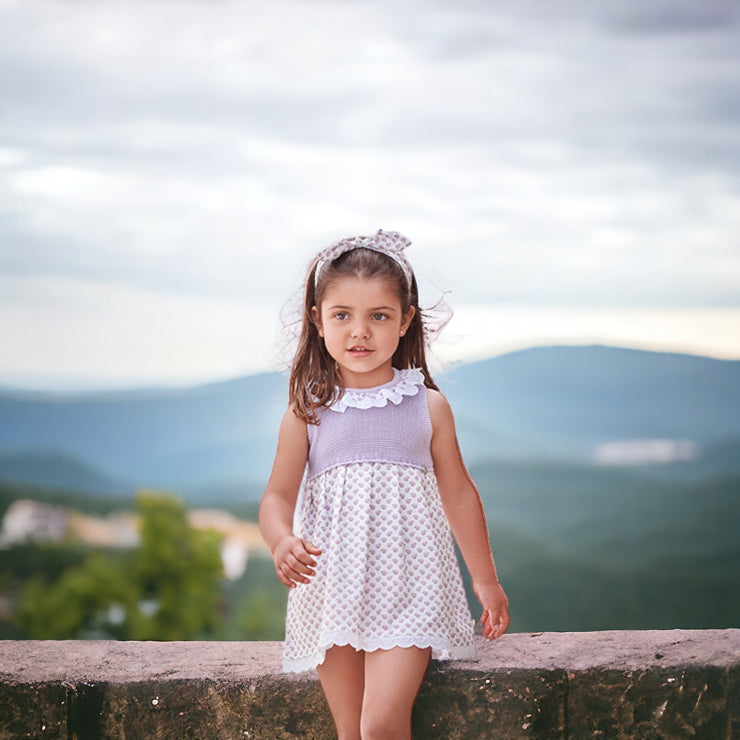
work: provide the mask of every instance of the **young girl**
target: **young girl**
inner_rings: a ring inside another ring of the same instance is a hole
[[[470,572],[475,593],[482,606],[483,635],[494,640],[509,626],[508,601],[496,575],[481,498],[461,459],[451,409],[429,374],[425,357],[425,332],[414,273],[403,251],[410,242],[398,233],[380,231],[376,235],[347,238],[321,251],[313,261],[306,280],[302,331],[290,378],[289,407],[282,421],[273,470],[260,506],[260,528],[274,558],[278,578],[290,588],[284,651],[284,670],[301,671],[316,668],[341,740],[411,738],[411,710],[430,659],[474,658],[473,625],[454,551],[452,532]]]

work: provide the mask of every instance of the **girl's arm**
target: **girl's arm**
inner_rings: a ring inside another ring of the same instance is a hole
[[[258,516],[261,533],[273,557],[278,578],[286,585],[292,588],[299,583],[308,583],[316,565],[315,557],[322,552],[312,544],[295,536],[293,532],[293,517],[297,498],[308,455],[306,424],[293,413],[292,409],[288,409],[281,423],[277,451],[271,475],[261,501]]]
[[[431,451],[443,506],[453,534],[471,575],[474,591],[483,608],[481,619],[485,636],[493,640],[503,634],[509,626],[508,600],[498,580],[494,561],[490,546],[487,524],[480,495],[463,462],[457,439],[452,411],[445,397],[439,392],[427,389],[428,401],[433,430]]]

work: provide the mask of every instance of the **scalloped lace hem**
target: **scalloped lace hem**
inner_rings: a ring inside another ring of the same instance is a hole
[[[349,408],[365,409],[386,407],[389,402],[399,405],[405,396],[414,396],[418,394],[420,388],[424,386],[424,377],[422,371],[418,368],[400,370],[394,369],[394,380],[385,385],[374,388],[364,389],[346,389],[342,397],[328,408],[333,411],[342,413]]]
[[[335,646],[352,646],[355,650],[369,652],[381,649],[387,650],[396,647],[403,647],[432,648],[431,659],[443,661],[448,660],[471,660],[476,658],[476,649],[474,643],[467,645],[451,645],[449,640],[437,637],[423,636],[406,636],[383,638],[360,639],[355,636],[341,635],[334,635],[326,640],[319,647],[316,652],[309,655],[293,659],[283,658],[282,668],[283,672],[302,672],[314,669],[323,663],[328,649]]]

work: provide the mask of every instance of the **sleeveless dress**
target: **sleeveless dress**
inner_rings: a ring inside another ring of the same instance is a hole
[[[296,510],[294,531],[323,551],[317,559],[316,574],[309,584],[299,584],[289,591],[282,670],[296,672],[312,669],[323,662],[328,647],[348,645],[363,651],[413,646],[431,649],[434,660],[475,658],[473,627],[449,526],[441,504],[430,451],[432,431],[423,376],[419,369],[395,370],[391,382],[368,389],[348,389],[337,403],[320,411],[320,425],[308,425],[309,451],[306,474]]]

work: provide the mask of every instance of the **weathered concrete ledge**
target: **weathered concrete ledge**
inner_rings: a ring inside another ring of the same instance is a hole
[[[491,644],[480,639],[478,661],[431,664],[415,708],[414,726],[417,739],[547,738],[740,738],[740,629],[567,633],[510,634]],[[316,740],[334,737],[331,720],[315,675],[291,676],[279,673],[280,643],[210,642],[4,641],[0,643],[0,738],[58,738],[84,740],[91,738],[174,738],[274,740],[301,738]]]

